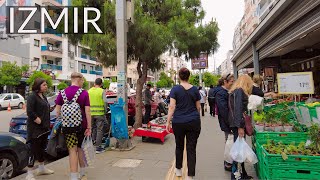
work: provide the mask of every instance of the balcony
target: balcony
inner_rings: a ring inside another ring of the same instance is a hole
[[[41,64],[41,70],[57,70],[62,71],[62,66],[58,65],[50,64]]]
[[[81,73],[85,73],[85,75],[88,71],[85,69],[81,69]]]
[[[88,56],[84,54],[81,54],[81,58],[84,59],[88,59]]]
[[[96,71],[96,75],[102,76],[103,74],[103,72],[101,71]]]
[[[41,46],[41,52],[42,54],[40,55],[47,56],[58,58],[62,58],[62,49],[51,46]]]
[[[98,60],[94,57],[91,57],[90,55],[89,59],[93,61],[94,61]]]
[[[96,71],[89,71],[89,74],[93,74],[96,75]]]

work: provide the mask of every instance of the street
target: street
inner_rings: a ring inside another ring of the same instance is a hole
[[[0,111],[0,132],[9,132],[10,122],[11,118],[19,115],[25,112],[26,111],[22,109],[18,109],[14,108],[10,111],[12,112],[8,112],[5,108],[5,110]]]

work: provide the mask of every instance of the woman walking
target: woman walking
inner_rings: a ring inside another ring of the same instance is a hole
[[[200,101],[201,107],[202,116],[204,116],[204,111],[206,110],[204,110],[206,99],[206,93],[202,88],[200,85],[199,89],[200,97],[201,97]]]
[[[32,170],[34,166],[35,160],[39,160],[39,166],[36,171],[35,175],[46,175],[53,174],[54,171],[47,169],[44,165],[45,149],[47,145],[47,138],[50,131],[50,105],[47,99],[44,94],[48,90],[47,83],[43,78],[37,78],[34,82],[32,88],[32,93],[27,99],[27,114],[28,118],[27,123],[27,141],[31,147],[31,153],[29,159],[28,166],[28,170],[26,180],[35,180]]]
[[[230,90],[229,105],[229,122],[230,128],[234,136],[234,142],[236,141],[238,137],[245,138],[245,127],[244,114],[247,113],[248,97],[252,92],[253,82],[249,75],[241,75],[235,82]],[[232,169],[231,178],[232,180],[236,179],[235,174],[238,170],[239,165],[238,162],[233,162]],[[241,179],[252,179],[252,177],[248,175],[245,169],[244,163],[241,163],[242,171],[241,175]]]
[[[176,147],[176,172],[175,170],[176,176],[181,177],[182,175],[182,166],[185,138],[186,137],[187,158],[188,174],[187,179],[193,179],[195,175],[196,159],[196,151],[197,141],[200,134],[201,129],[200,112],[200,100],[201,98],[198,89],[190,84],[188,82],[190,76],[190,72],[187,68],[183,68],[179,70],[179,77],[182,84],[174,87],[173,87],[170,93],[170,102],[167,123],[167,131],[171,130],[170,129],[171,123],[172,118],[172,126],[175,137]]]

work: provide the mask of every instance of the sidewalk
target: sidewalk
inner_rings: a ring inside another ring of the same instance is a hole
[[[97,155],[94,167],[88,169],[88,180],[163,180],[171,174],[174,173],[174,158],[175,144],[173,135],[168,135],[164,144],[159,142],[147,143],[142,143],[141,138],[137,137],[133,138],[133,142],[137,145],[133,150],[126,152],[108,151],[102,154]],[[202,120],[202,131],[198,142],[197,155],[197,165],[196,178],[197,180],[230,179],[230,172],[224,171],[223,166],[224,140],[224,135],[220,130],[217,118],[210,117],[207,112],[206,115]],[[69,180],[69,165],[68,158],[64,158],[52,163],[47,167],[55,171],[55,175],[37,177],[37,180]],[[252,166],[246,165],[248,174],[256,177],[255,172]],[[24,179],[26,175],[24,174],[14,179],[16,180],[20,180]],[[126,159],[137,160],[133,162],[127,162]],[[124,166],[132,166],[130,167],[122,167]]]

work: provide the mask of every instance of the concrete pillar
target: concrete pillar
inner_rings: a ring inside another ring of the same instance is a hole
[[[259,56],[258,52],[256,48],[256,44],[254,43],[252,43],[253,57],[254,75],[255,74],[260,74],[259,60]]]
[[[236,63],[237,62],[233,61],[233,70],[234,78],[237,79],[238,77],[238,66],[237,68]]]

